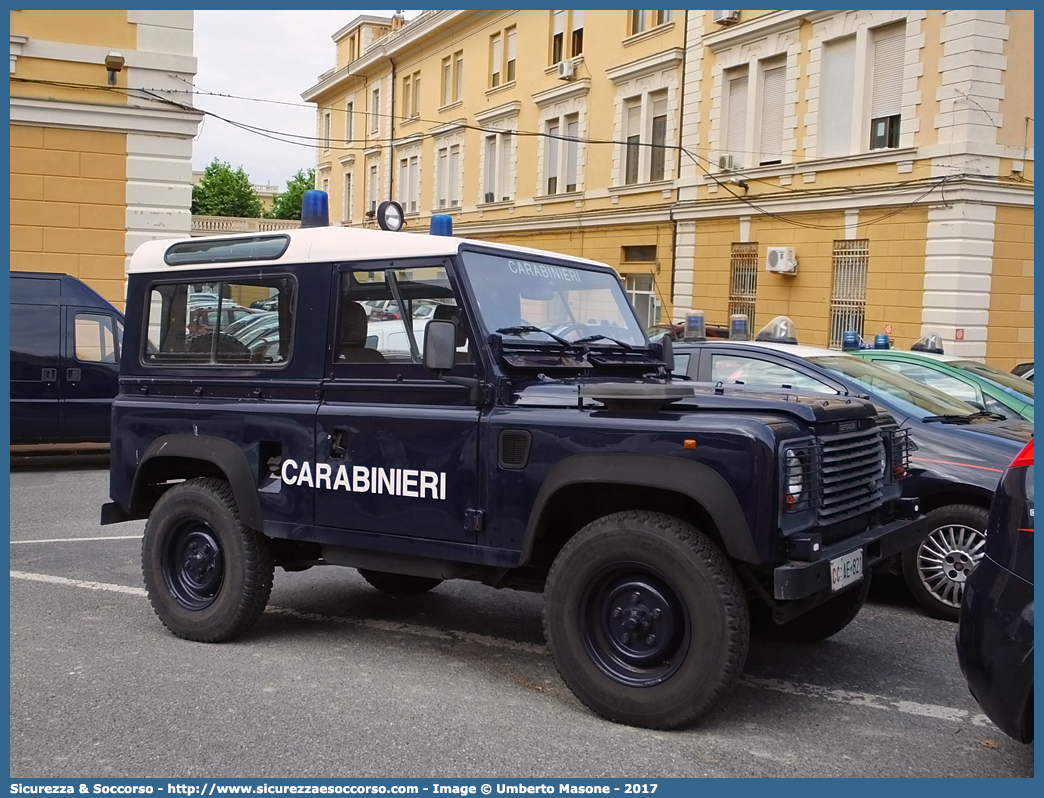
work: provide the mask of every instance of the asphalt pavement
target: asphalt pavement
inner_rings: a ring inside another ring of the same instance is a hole
[[[99,508],[108,498],[108,471],[74,466],[17,470],[11,475],[10,761],[12,777],[439,777],[1026,777],[1033,776],[1033,748],[1009,740],[982,715],[959,672],[953,642],[956,625],[923,616],[898,580],[877,580],[867,607],[851,625],[829,641],[809,646],[753,641],[743,678],[717,708],[692,729],[667,733],[637,729],[603,721],[579,704],[557,675],[542,635],[540,596],[452,580],[421,597],[395,598],[372,589],[354,570],[329,566],[292,574],[277,570],[270,607],[250,634],[232,643],[209,645],[182,641],[163,629],[144,594],[140,572],[142,521],[99,527]]]

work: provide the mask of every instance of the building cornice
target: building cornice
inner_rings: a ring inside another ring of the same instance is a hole
[[[176,109],[168,106],[142,107],[123,105],[95,104],[12,96],[10,100],[10,122],[18,124],[152,134],[160,134],[192,138],[196,136],[204,113],[194,110]]]
[[[104,65],[106,55],[114,48],[45,41],[29,38],[22,46],[20,57]],[[193,56],[120,48],[119,52],[125,57],[125,68],[164,70],[181,73],[195,74],[197,70],[197,59]]]
[[[725,27],[710,33],[705,33],[702,40],[703,45],[715,52],[740,44],[745,44],[762,38],[768,35],[796,29],[805,21],[815,21],[839,12],[832,10],[780,10],[757,18],[751,21]]]
[[[650,56],[615,67],[606,70],[606,74],[615,84],[638,78],[664,70],[678,67],[684,61],[684,49],[680,47],[674,47],[654,54]]]
[[[521,100],[513,100],[490,109],[474,113],[475,119],[479,125],[485,125],[515,117],[519,114],[521,107]]]
[[[542,107],[558,102],[585,95],[589,92],[591,85],[591,78],[583,78],[533,94],[532,99],[537,106]]]

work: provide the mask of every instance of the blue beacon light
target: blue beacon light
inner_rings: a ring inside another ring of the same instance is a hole
[[[845,351],[857,350],[862,348],[862,339],[856,331],[844,331],[842,339],[842,350]]]
[[[436,214],[431,217],[430,230],[430,235],[452,236],[452,217],[445,214]]]
[[[329,226],[328,195],[325,191],[312,189],[304,192],[302,199],[301,228]]]

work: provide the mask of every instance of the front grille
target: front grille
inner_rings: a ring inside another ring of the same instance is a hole
[[[885,466],[885,449],[880,429],[874,428],[847,433],[824,435],[818,437],[820,503],[818,510],[818,521],[822,526],[848,519],[876,508],[882,501],[881,490]]]

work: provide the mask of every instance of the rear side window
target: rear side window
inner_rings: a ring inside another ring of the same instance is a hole
[[[252,280],[159,283],[151,287],[147,312],[144,363],[150,365],[224,367],[281,367],[289,361],[293,338],[296,283],[290,276]]]

